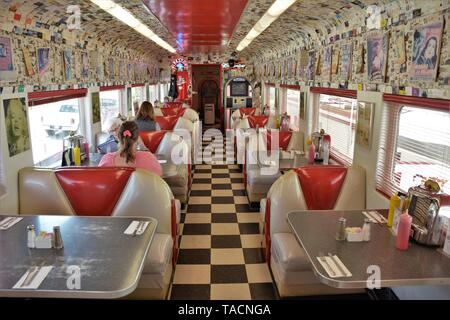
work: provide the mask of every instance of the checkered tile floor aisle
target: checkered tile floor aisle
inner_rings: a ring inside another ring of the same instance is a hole
[[[196,299],[200,300],[219,299],[229,300],[248,299],[277,299],[276,291],[267,265],[264,260],[261,248],[261,237],[258,227],[258,212],[250,212],[243,182],[243,175],[236,164],[214,164],[217,162],[222,163],[224,159],[220,155],[220,159],[213,156],[213,165],[196,165],[191,193],[186,212],[182,216],[180,249],[171,291],[171,299]],[[223,142],[216,142],[216,146],[223,149]],[[204,147],[210,143],[204,141]]]

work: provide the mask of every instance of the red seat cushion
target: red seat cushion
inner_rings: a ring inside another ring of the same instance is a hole
[[[155,119],[155,120],[158,124],[160,126],[161,130],[173,130],[179,118],[179,116],[170,116],[164,117],[160,116],[156,116]]]
[[[185,109],[180,107],[170,107],[166,108],[161,108],[161,112],[162,112],[164,116],[183,116]]]
[[[260,128],[265,127],[268,122],[269,118],[268,116],[255,116],[253,115],[248,117],[248,121],[251,128],[256,128],[256,126],[257,124]]]
[[[71,205],[77,215],[88,216],[110,216],[122,192],[128,181],[131,174],[135,169],[122,167],[115,168],[109,167],[100,168],[94,167],[89,168],[67,168],[55,170],[55,174]]]
[[[140,136],[144,144],[152,153],[156,153],[157,150],[159,146],[167,131],[142,131],[141,133],[140,131]]]
[[[242,118],[244,115],[251,116],[249,115],[254,115],[256,111],[256,108],[241,108],[239,109],[240,115]]]
[[[292,131],[280,131],[278,132],[279,144],[279,149],[284,150],[286,150],[289,144],[290,140],[292,136]],[[268,130],[267,133],[266,138],[267,148],[268,150],[272,150],[272,144],[271,146],[272,140],[272,130]]]
[[[297,173],[302,190],[308,209],[313,210],[332,210],[340,193],[347,171],[347,167],[337,166],[330,166],[308,166],[295,169],[296,174]]]

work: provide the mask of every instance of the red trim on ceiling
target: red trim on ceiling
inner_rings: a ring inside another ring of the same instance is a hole
[[[338,96],[355,99],[357,98],[357,91],[355,90],[337,89],[333,88],[313,87],[309,90],[313,93],[320,94],[324,94]]]
[[[125,85],[115,85],[113,86],[102,86],[100,87],[100,91],[108,91],[117,90],[121,90],[125,88]]]
[[[68,89],[66,90],[45,91],[41,92],[32,92],[28,93],[28,106],[35,106],[55,102],[72,99],[85,97],[87,93],[87,89]]]
[[[300,85],[293,85],[283,84],[279,86],[282,88],[283,88],[295,90],[300,90]]]
[[[145,83],[141,83],[137,84],[132,84],[131,87],[144,87],[145,85]]]
[[[213,1],[209,0],[143,0],[144,3],[170,31],[177,41],[180,52],[184,53],[211,52],[216,52],[226,48],[243,11],[247,4],[247,0],[217,0]]]
[[[382,99],[386,102],[389,102],[407,105],[424,107],[428,108],[437,109],[448,111],[450,111],[450,100],[419,97],[406,96],[389,94],[384,94]]]

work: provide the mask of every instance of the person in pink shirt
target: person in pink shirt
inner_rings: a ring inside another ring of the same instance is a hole
[[[154,154],[148,151],[137,151],[136,145],[139,137],[139,130],[137,124],[133,121],[124,121],[119,130],[118,136],[120,144],[117,152],[108,153],[103,156],[99,164],[99,167],[126,166],[137,168],[146,169],[162,177],[162,168]]]

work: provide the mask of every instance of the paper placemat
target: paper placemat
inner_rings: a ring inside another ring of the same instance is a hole
[[[32,269],[31,267],[20,279],[13,287],[13,289],[37,289],[47,276],[49,273],[53,268],[53,266],[42,266],[44,267],[39,267],[39,270],[33,280],[26,286],[22,286],[25,280]]]
[[[22,220],[24,218],[18,217],[8,217],[4,219],[0,222],[0,230],[6,230],[10,228]]]
[[[134,221],[132,222],[131,222],[127,229],[124,232],[124,234],[131,235],[135,234],[134,233],[134,232],[138,226],[140,221]],[[140,230],[136,232],[136,235],[142,235],[145,231],[147,227],[149,224],[148,220],[147,222],[143,222],[143,225]]]

